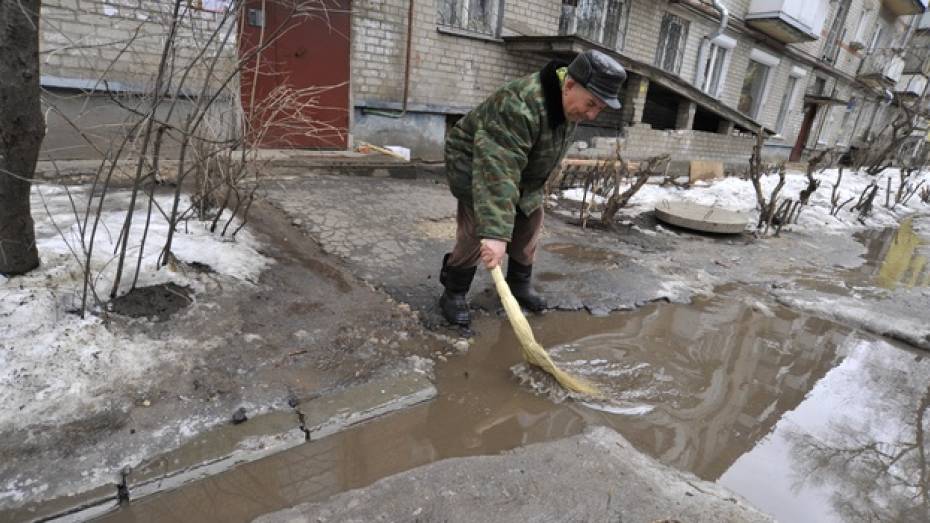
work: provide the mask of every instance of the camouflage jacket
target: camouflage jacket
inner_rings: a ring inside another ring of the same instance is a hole
[[[560,69],[564,64],[550,62],[542,71],[507,83],[456,123],[446,139],[445,152],[447,178],[453,195],[474,210],[477,223],[477,236],[510,241],[517,209],[529,215],[542,205],[544,184],[565,153],[572,139],[577,124],[567,122],[562,107]]]

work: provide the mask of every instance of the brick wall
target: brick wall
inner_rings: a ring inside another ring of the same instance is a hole
[[[523,56],[507,52],[502,41],[477,35],[471,36],[441,32],[437,25],[437,10],[435,4],[417,4],[414,19],[408,102],[410,107],[447,109],[464,111],[477,104],[502,83],[539,69],[547,60],[534,56]],[[353,94],[358,105],[395,105],[402,101],[404,60],[408,3],[404,0],[363,0],[353,4]],[[519,29],[537,34],[556,34],[562,4],[540,0],[521,0],[504,3],[504,34],[513,34]]]
[[[45,0],[42,4],[42,15],[40,25],[41,73],[46,78],[93,81],[100,79],[118,83],[132,90],[150,91],[153,87],[173,7],[171,2],[142,0]],[[179,25],[177,53],[175,60],[175,75],[189,63],[197,52],[205,47],[210,35],[219,23],[222,15],[212,12],[185,7],[183,19]],[[216,72],[222,76],[232,70],[235,57],[235,46],[231,44],[221,53],[223,57]],[[192,90],[199,90],[206,71],[202,66],[191,71],[188,82]],[[207,53],[216,53],[219,45],[212,45]]]
[[[674,130],[662,131],[654,130],[646,126],[634,126],[626,129],[626,137],[623,149],[631,159],[641,159],[663,154],[670,154],[673,161],[705,160],[720,161],[730,165],[737,166],[745,164],[751,154],[753,139],[747,136],[734,136],[690,130],[686,131]]]

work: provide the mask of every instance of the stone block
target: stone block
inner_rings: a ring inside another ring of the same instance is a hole
[[[695,160],[691,160],[689,167],[689,177],[691,183],[701,180],[710,180],[724,177],[724,173],[723,162],[719,161]]]

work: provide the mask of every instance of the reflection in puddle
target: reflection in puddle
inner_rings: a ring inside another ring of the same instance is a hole
[[[611,402],[591,408],[571,401],[556,402],[521,385],[509,369],[521,363],[517,342],[503,317],[485,320],[475,326],[480,334],[468,354],[453,358],[436,369],[440,397],[434,401],[249,464],[192,485],[133,504],[103,519],[107,521],[246,521],[262,513],[329,496],[423,464],[450,457],[493,454],[519,446],[578,434],[587,425],[608,425],[619,431],[641,450],[670,465],[722,483],[783,521],[825,521],[832,510],[833,488],[848,496],[868,497],[846,483],[853,479],[837,472],[823,478],[829,489],[801,487],[806,511],[801,517],[790,499],[771,501],[797,483],[796,476],[825,463],[823,456],[798,446],[812,442],[841,446],[854,442],[882,441],[877,449],[891,452],[889,430],[902,442],[915,441],[914,422],[925,411],[930,370],[908,378],[898,373],[915,365],[913,354],[882,344],[867,342],[844,327],[778,307],[761,307],[752,299],[726,290],[716,298],[690,305],[654,304],[631,312],[596,318],[584,313],[549,314],[530,318],[537,338],[563,366],[598,382],[609,394]],[[926,466],[913,451],[899,466],[926,477]],[[893,503],[903,491],[887,482],[888,492],[872,493],[872,498]],[[863,475],[875,473],[873,463],[864,457]],[[849,366],[850,379],[829,379]],[[787,430],[803,435],[788,444]],[[869,488],[884,488],[887,483],[877,482]],[[849,436],[833,442],[831,434]],[[834,424],[841,430],[823,432]]]
[[[889,289],[900,287],[917,287],[930,286],[930,269],[927,262],[927,240],[923,239],[915,230],[913,220],[909,218],[904,220],[898,228],[862,233],[861,238],[867,249],[866,256],[867,261],[862,270],[865,274],[873,277],[876,285]]]
[[[920,522],[930,521],[930,501],[927,478],[930,473],[926,459],[930,446],[925,435],[930,428],[930,361],[922,355],[914,356],[880,341],[859,341],[844,346],[845,359],[819,382],[799,406],[782,417],[771,434],[738,460],[719,480],[722,484],[735,490],[762,494],[747,496],[762,511],[780,514],[783,521],[875,521]]]

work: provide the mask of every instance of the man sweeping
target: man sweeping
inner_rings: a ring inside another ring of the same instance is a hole
[[[545,310],[546,302],[532,289],[531,280],[534,258],[543,223],[543,193],[545,183],[565,154],[579,122],[594,120],[605,107],[620,109],[618,95],[627,75],[621,65],[605,54],[595,50],[588,50],[578,55],[567,67],[557,62],[551,62],[538,72],[505,84],[459,121],[450,132],[445,145],[446,172],[451,191],[458,200],[456,242],[452,252],[444,256],[439,280],[446,289],[439,300],[442,314],[450,323],[465,326],[470,324],[471,317],[466,297],[480,259],[489,270],[501,264],[504,254],[509,258],[506,280],[520,305],[531,312]]]

